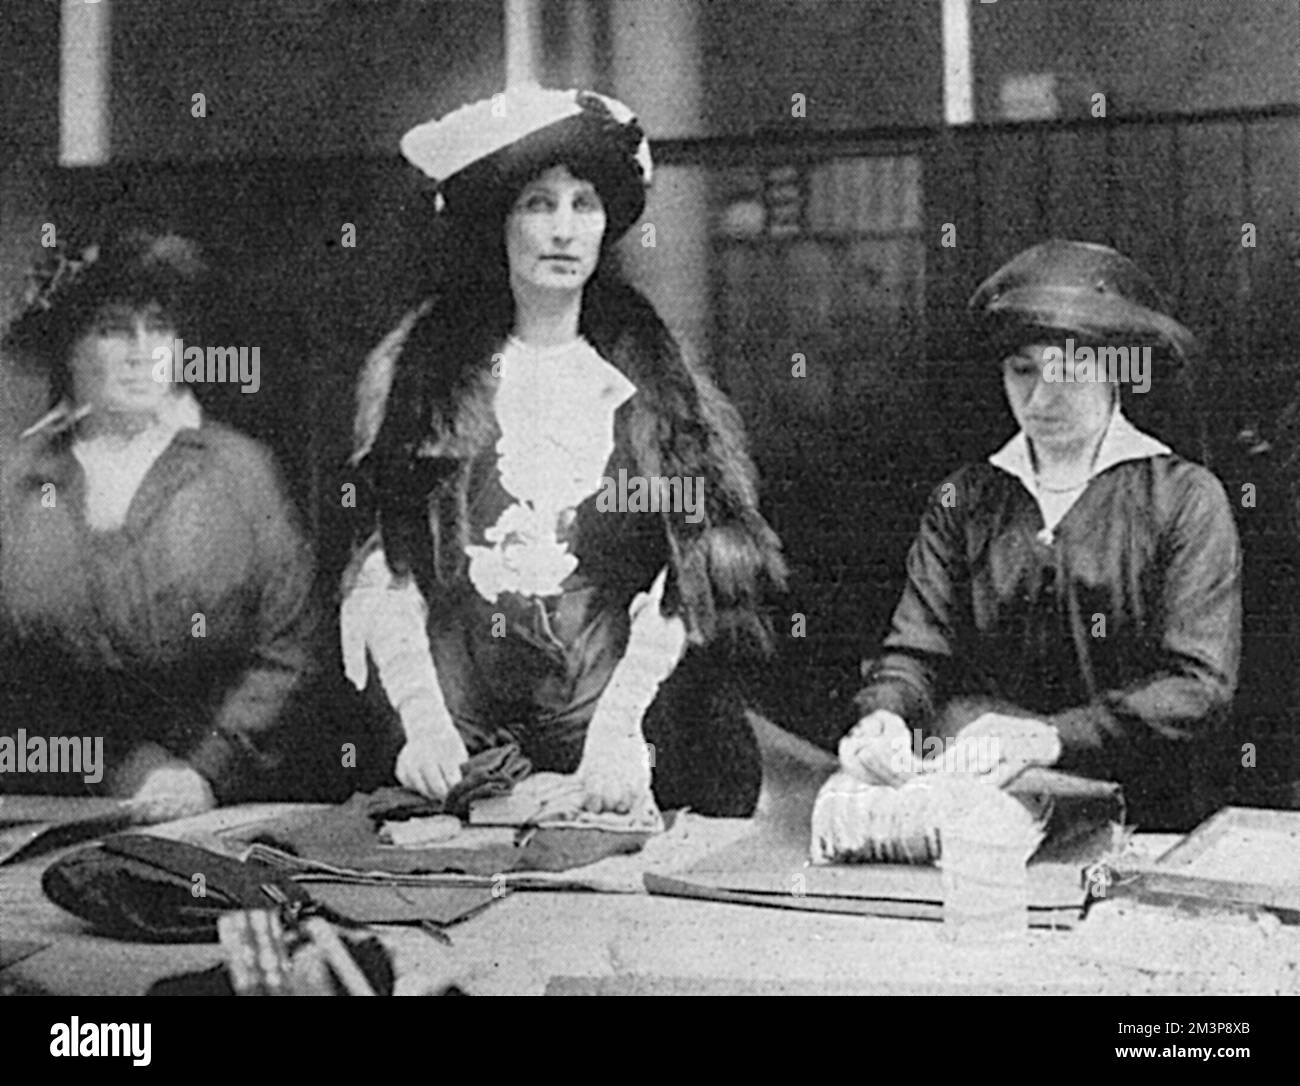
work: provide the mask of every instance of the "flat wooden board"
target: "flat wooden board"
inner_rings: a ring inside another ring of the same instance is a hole
[[[1300,885],[1300,812],[1249,808],[1227,807],[1211,817],[1158,860],[1158,866],[1196,877],[1246,883],[1263,883],[1276,886]]]
[[[1140,883],[1134,888],[1140,896],[1149,900],[1235,908],[1267,908],[1291,923],[1300,922],[1300,812],[1229,807],[1218,812],[1149,866],[1142,869]]]

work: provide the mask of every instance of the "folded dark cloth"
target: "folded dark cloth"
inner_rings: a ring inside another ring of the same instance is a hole
[[[467,762],[463,780],[443,803],[398,787],[383,787],[371,793],[359,793],[339,807],[265,828],[255,839],[302,857],[353,870],[385,872],[399,874],[450,873],[489,875],[511,871],[566,871],[613,855],[638,852],[652,834],[608,831],[594,828],[542,828],[521,834],[514,844],[493,843],[475,847],[399,848],[383,845],[378,834],[383,823],[445,813],[462,814],[473,800],[509,793],[515,784],[529,775],[532,763],[513,745],[484,751]]]
[[[470,758],[462,768],[462,779],[442,802],[421,797],[404,789],[394,787],[382,788],[372,794],[374,803],[381,807],[391,804],[384,813],[384,818],[417,817],[445,813],[463,817],[467,814],[471,803],[480,799],[509,794],[514,786],[532,773],[533,765],[515,742],[482,751]],[[399,803],[400,797],[409,797],[405,804]]]

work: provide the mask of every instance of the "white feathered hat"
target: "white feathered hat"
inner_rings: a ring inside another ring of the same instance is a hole
[[[564,164],[595,185],[606,207],[609,234],[619,237],[641,215],[653,169],[648,141],[633,112],[618,100],[588,91],[547,89],[528,83],[456,110],[442,118],[417,125],[403,136],[400,146],[405,158],[436,182],[441,199],[450,213],[480,208],[515,191],[537,173],[553,165]]]

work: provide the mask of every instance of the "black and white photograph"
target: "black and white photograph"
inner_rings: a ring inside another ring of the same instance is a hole
[[[1250,1061],[1270,1049],[1268,1005],[1235,997],[1300,995],[1300,0],[2,0],[0,36],[0,991],[23,1016],[10,1049],[41,1062],[177,1068],[230,1030],[281,1045],[273,1018],[224,1002],[202,1016],[134,996],[834,996],[877,1037],[936,1016],[1020,1022],[1002,1045],[1060,1059],[1064,1012],[1035,996],[1086,997],[1068,1042],[1082,1067]],[[300,1019],[324,1038],[344,1015]]]

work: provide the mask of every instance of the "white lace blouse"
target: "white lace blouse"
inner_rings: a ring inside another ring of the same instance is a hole
[[[490,546],[467,545],[470,580],[480,595],[491,603],[505,590],[539,598],[559,594],[562,582],[577,568],[577,560],[558,536],[565,517],[587,498],[598,492],[614,446],[615,411],[636,393],[636,386],[582,338],[554,348],[534,348],[511,336],[502,355],[494,407],[501,433],[497,448],[500,483],[514,501],[484,534]]]

